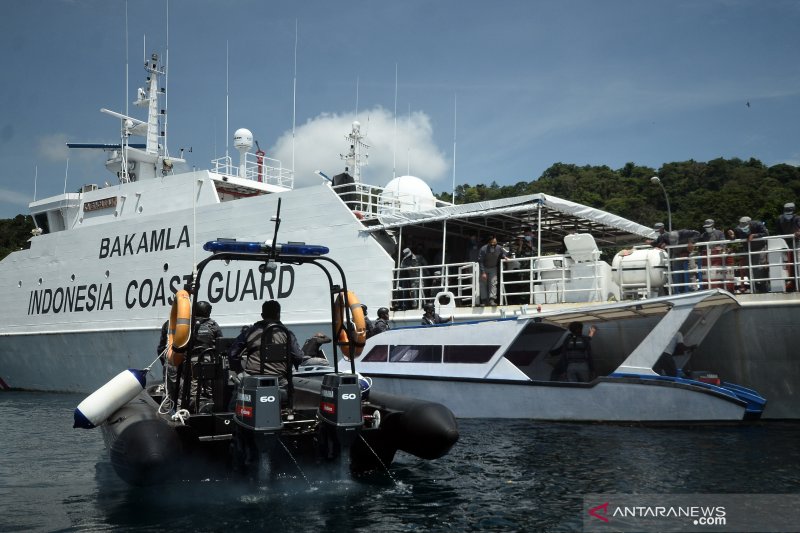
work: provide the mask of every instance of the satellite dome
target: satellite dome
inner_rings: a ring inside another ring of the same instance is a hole
[[[247,151],[253,146],[253,136],[250,130],[244,128],[240,128],[235,131],[234,136],[234,147],[241,152],[242,150]]]
[[[387,214],[397,210],[417,212],[432,209],[436,206],[436,200],[429,186],[421,179],[414,176],[406,175],[392,179],[386,186],[380,196],[381,212]]]

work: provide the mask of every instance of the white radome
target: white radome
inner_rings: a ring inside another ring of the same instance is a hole
[[[242,150],[247,151],[253,146],[253,135],[251,131],[245,128],[240,128],[235,131],[234,136],[234,147],[241,152]]]
[[[410,211],[415,212],[433,209],[436,205],[436,199],[433,194],[431,188],[421,179],[417,177],[408,175],[393,178],[386,186],[380,196],[381,205],[402,211]]]

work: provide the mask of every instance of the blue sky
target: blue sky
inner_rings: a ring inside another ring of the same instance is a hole
[[[777,0],[527,0],[356,1],[170,0],[167,26],[167,0],[129,0],[127,4],[129,101],[144,81],[143,47],[164,54],[169,30],[169,151],[192,148],[188,163],[202,169],[225,152],[226,139],[238,127],[248,127],[267,153],[291,167],[292,90],[296,22],[298,28],[295,168],[299,185],[319,182],[312,169],[332,174],[341,170],[345,136],[357,111],[372,147],[363,180],[378,185],[407,172],[427,180],[435,192],[451,190],[454,135],[454,101],[457,97],[456,183],[513,183],[534,179],[555,162],[621,167],[627,162],[655,167],[674,161],[756,157],[766,164],[800,164],[800,2]],[[0,103],[0,218],[26,213],[35,191],[38,199],[63,192],[76,190],[84,183],[112,182],[101,152],[66,150],[64,142],[116,142],[119,122],[99,112],[101,106],[125,113],[125,0],[26,0],[5,3],[0,24]],[[226,48],[228,53],[228,129],[226,133]],[[395,69],[397,73],[397,129],[394,125]],[[144,119],[141,109],[129,105],[129,114]]]

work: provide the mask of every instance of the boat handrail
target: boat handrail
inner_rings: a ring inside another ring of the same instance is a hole
[[[780,293],[800,286],[800,259],[797,252],[800,240],[792,234],[749,240],[740,239],[694,243],[690,252],[687,245],[668,246],[665,253],[673,255],[660,265],[647,264],[646,269],[659,268],[665,275],[664,292],[671,295],[700,290],[720,288],[732,293]],[[601,302],[611,298],[604,292],[602,260],[581,264],[590,266],[579,272],[569,253],[531,257],[515,257],[501,262],[498,283],[500,304],[515,304]],[[416,309],[433,300],[441,292],[453,292],[458,306],[474,306],[480,303],[480,278],[477,262],[457,262],[393,269],[393,305],[395,309]],[[663,287],[632,287],[621,285],[621,295],[635,299],[651,297]],[[647,245],[633,248],[642,250],[653,249]],[[650,281],[649,271],[643,278]]]
[[[359,213],[359,218],[365,220],[376,219],[383,215],[392,215],[405,211],[418,211],[451,205],[436,198],[410,194],[401,194],[394,190],[359,182],[334,185],[330,186],[351,210]]]
[[[752,239],[730,239],[668,246],[667,281],[666,287],[669,294],[673,294],[707,288],[723,288],[733,293],[779,293],[798,287],[799,268],[797,251],[800,241],[793,234]]]
[[[289,189],[293,189],[294,181],[294,175],[293,170],[283,167],[281,161],[258,154],[247,152],[245,155],[243,165],[236,165],[230,155],[212,160],[212,172],[219,174],[278,186]]]

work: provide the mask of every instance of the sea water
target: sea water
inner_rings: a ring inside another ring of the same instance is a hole
[[[448,456],[429,462],[401,453],[390,467],[391,475],[382,472],[354,481],[290,478],[265,486],[212,479],[147,488],[130,487],[118,478],[110,465],[99,430],[72,429],[73,410],[85,395],[13,392],[1,392],[0,397],[0,531],[317,531],[581,531],[586,508],[583,495],[602,493],[672,494],[721,493],[752,494],[800,493],[800,424],[762,422],[745,426],[689,427],[652,427],[489,420],[459,420],[461,438]]]

